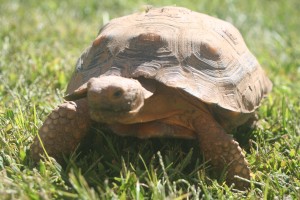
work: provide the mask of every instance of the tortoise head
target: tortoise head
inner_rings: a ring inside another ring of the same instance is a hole
[[[144,104],[144,100],[153,94],[147,90],[141,85],[139,81],[133,79],[116,76],[104,76],[97,78],[92,78],[84,85],[70,94],[65,97],[66,100],[75,100],[86,97],[87,99],[91,119],[98,122],[106,123],[110,124],[115,123],[130,123],[131,119],[140,111]]]

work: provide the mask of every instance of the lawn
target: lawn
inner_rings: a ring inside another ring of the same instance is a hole
[[[157,1],[109,0],[74,1],[0,0],[0,199],[7,199],[300,199],[300,25],[300,0],[255,0],[249,1],[227,0],[176,1],[166,0]],[[52,159],[46,159],[35,165],[29,156],[29,148],[43,121],[53,108],[63,101],[64,92],[71,76],[77,59],[81,53],[95,38],[100,27],[112,18],[144,10],[148,3],[155,6],[170,5],[182,6],[220,18],[232,23],[240,30],[250,50],[254,53],[273,83],[273,91],[264,101],[258,112],[259,120],[254,130],[247,132],[234,134],[246,152],[246,156],[251,166],[252,174],[251,188],[246,192],[232,190],[220,180],[212,179],[207,174],[208,165],[204,163],[196,142],[185,141],[174,139],[160,139],[142,140],[134,138],[121,138],[108,132],[93,129],[96,139],[88,148],[75,152],[67,161],[66,166],[62,167]]]

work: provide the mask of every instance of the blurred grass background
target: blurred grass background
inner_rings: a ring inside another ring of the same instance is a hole
[[[54,1],[22,0],[0,0],[0,196],[4,199],[159,199],[259,199],[299,199],[300,195],[300,113],[300,13],[300,1],[296,0],[258,0],[248,1],[228,0],[174,1],[168,0],[154,1],[112,0],[108,1],[100,0],[83,1],[77,0]],[[219,180],[220,184],[206,176],[206,165],[202,163],[197,144],[178,140],[150,140],[144,141],[132,138],[121,138],[95,129],[103,146],[96,148],[88,154],[82,155],[76,153],[70,158],[66,168],[62,168],[53,161],[42,161],[35,167],[27,155],[32,140],[42,122],[52,109],[62,101],[63,92],[74,69],[75,62],[81,53],[95,38],[100,27],[113,18],[144,10],[147,5],[159,6],[168,5],[182,6],[217,17],[232,23],[240,30],[250,50],[254,53],[274,84],[273,92],[264,102],[259,111],[260,120],[258,126],[254,131],[236,136],[246,151],[253,173],[253,182],[250,192],[233,192]]]

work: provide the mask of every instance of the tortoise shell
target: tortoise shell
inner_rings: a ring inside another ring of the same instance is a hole
[[[248,49],[239,31],[229,23],[213,17],[178,7],[164,7],[162,8],[153,8],[144,12],[137,13],[112,20],[101,29],[98,36],[91,45],[83,52],[76,65],[76,70],[67,88],[67,93],[71,93],[88,82],[93,77],[115,75],[130,78],[136,78],[143,77],[155,80],[164,84],[169,87],[177,88],[198,99],[218,109],[236,113],[251,113],[259,106],[261,99],[272,89],[272,84],[266,76],[257,60]]]

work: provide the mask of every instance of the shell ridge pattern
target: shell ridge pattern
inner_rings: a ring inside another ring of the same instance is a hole
[[[202,14],[191,11],[187,9],[172,7],[152,9],[146,12],[134,14],[112,20],[102,28],[97,38],[90,49],[84,52],[77,63],[74,78],[69,82],[73,87],[82,85],[92,77],[114,75],[135,78],[142,76],[160,81],[168,86],[181,89],[207,103],[217,105],[223,108],[237,112],[252,112],[258,105],[261,99],[271,88],[271,82],[265,76],[256,59],[247,48],[242,37],[237,29],[227,22]]]

